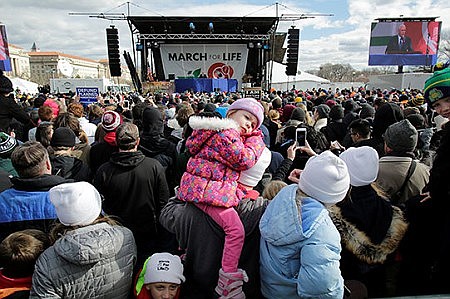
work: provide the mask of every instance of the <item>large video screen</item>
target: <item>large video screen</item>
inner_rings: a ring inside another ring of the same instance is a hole
[[[441,22],[431,21],[405,21],[403,22],[377,22],[372,23],[371,30],[369,54],[369,65],[395,65],[399,66],[406,65],[421,65],[430,66],[436,64],[440,35]]]

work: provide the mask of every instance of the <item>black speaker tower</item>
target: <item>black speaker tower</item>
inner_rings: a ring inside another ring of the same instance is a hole
[[[295,76],[297,73],[298,56],[299,42],[299,29],[296,29],[292,28],[288,30],[288,34],[287,39],[288,37],[287,46],[287,55],[286,74],[289,76]]]
[[[107,42],[108,52],[108,59],[111,77],[120,77],[121,75],[120,56],[119,47],[119,43],[118,30],[112,24],[111,27],[106,29]]]

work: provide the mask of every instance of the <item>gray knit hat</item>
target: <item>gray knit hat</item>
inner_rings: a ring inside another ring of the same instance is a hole
[[[396,152],[412,152],[415,148],[417,144],[418,138],[418,132],[410,122],[409,120],[405,119],[389,126],[384,134],[384,139],[387,146]]]
[[[324,104],[321,104],[313,108],[318,112],[319,115],[319,118],[327,118],[330,111],[331,110],[329,106]]]

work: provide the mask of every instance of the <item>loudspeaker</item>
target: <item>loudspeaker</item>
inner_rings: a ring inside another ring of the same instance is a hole
[[[286,74],[289,76],[295,76],[297,72],[298,57],[299,41],[299,29],[289,29],[288,31],[287,52],[287,57]]]
[[[110,27],[112,28],[107,28],[106,31],[107,42],[108,52],[108,59],[110,71],[111,76],[115,76],[120,77],[121,75],[120,55],[119,48],[119,44],[118,29],[113,26]]]

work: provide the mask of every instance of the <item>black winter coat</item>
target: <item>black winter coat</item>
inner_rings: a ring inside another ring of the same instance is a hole
[[[27,113],[16,103],[14,99],[5,96],[0,94],[0,131],[8,132],[7,131],[13,117],[19,121],[24,124],[29,124],[30,119]]]
[[[89,155],[90,167],[93,174],[95,175],[95,174],[100,166],[105,163],[108,162],[112,154],[118,151],[118,147],[116,146],[111,145],[105,141],[101,141],[93,144],[90,149]]]
[[[223,230],[205,213],[193,204],[184,202],[172,198],[163,210],[160,218],[161,224],[171,232],[176,234],[180,246],[186,249],[184,268],[184,274],[187,280],[182,286],[181,293],[183,298],[208,299],[213,298],[214,290],[218,280],[218,274],[220,269],[225,236]],[[246,271],[250,280],[242,286],[247,298],[263,298],[260,289],[259,262],[259,244],[260,240],[259,221],[267,206],[268,202],[260,197],[256,201],[244,199],[240,202],[237,211],[244,226],[246,236],[238,267]]]
[[[403,237],[407,229],[407,224],[400,209],[394,206],[386,199],[380,197],[370,185],[357,187],[351,186],[350,199],[339,203],[330,209],[330,215],[341,236],[342,247],[340,267],[345,280],[358,280],[364,283],[368,289],[369,297],[383,297],[387,295],[386,284],[387,279],[385,272],[386,265],[391,263]]]
[[[88,166],[79,159],[71,156],[63,156],[59,155],[57,156],[51,156],[50,160],[52,167],[52,174],[60,176],[67,179],[72,179],[76,181],[82,181],[91,182],[92,179],[91,172]]]
[[[154,159],[149,158],[144,156],[142,152],[137,151],[135,152],[121,152],[113,153],[109,162],[102,165],[98,170],[94,179],[94,185],[104,197],[103,208],[106,213],[117,216],[121,219],[122,224],[128,228],[134,233],[147,234],[148,238],[156,237],[158,219],[162,209],[169,199],[169,192],[164,170],[160,163]]]
[[[347,126],[344,122],[331,121],[331,122],[327,124],[328,125],[320,130],[325,134],[325,135],[327,139],[330,143],[334,141],[338,141],[341,145],[347,132]]]

